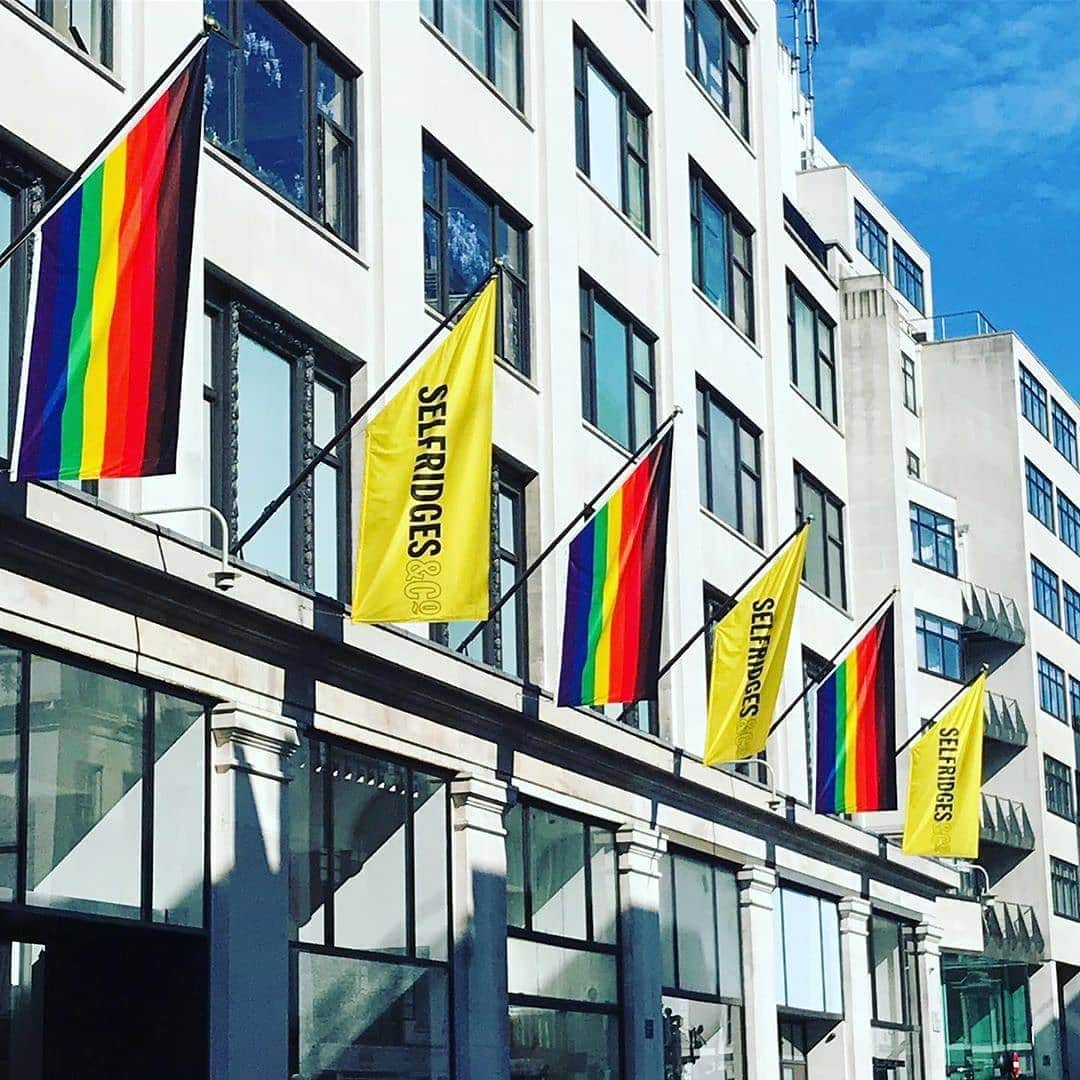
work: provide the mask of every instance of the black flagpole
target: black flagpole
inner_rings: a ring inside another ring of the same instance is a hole
[[[589,519],[595,511],[595,505],[641,455],[658,441],[682,411],[677,405],[674,410],[650,436],[641,444],[604,485],[567,524],[512,584],[491,609],[487,617],[475,626],[457,647],[456,651],[462,653],[482,630],[520,589],[534,572],[558,546],[580,521]]]
[[[989,672],[989,665],[984,663],[980,667],[979,673],[967,682],[934,713],[924,724],[897,749],[895,753],[896,757],[920,737],[928,732],[934,724],[951,705],[955,703],[964,692],[968,690],[981,675]]]

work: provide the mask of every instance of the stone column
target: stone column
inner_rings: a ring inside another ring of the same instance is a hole
[[[757,1080],[779,1080],[779,1036],[777,1018],[776,952],[774,918],[774,892],[777,880],[775,871],[763,866],[751,865],[738,872],[743,994],[745,1021],[747,1074]]]
[[[453,908],[455,929],[453,947],[456,1076],[508,1080],[510,1074],[507,990],[507,946],[506,833],[502,819],[508,797],[505,782],[461,774],[452,783],[453,825],[452,856],[454,889]]]
[[[210,860],[211,882],[210,940],[210,1031],[212,1080],[248,1080],[254,1076],[288,1077],[289,988],[288,909],[289,900],[285,761],[300,744],[294,724],[281,716],[226,702],[212,712],[213,766],[210,782]]]
[[[660,897],[660,859],[666,848],[666,840],[658,830],[629,822],[617,831],[616,837],[619,883],[621,960],[620,989],[623,1011],[623,1070],[627,1077],[656,1078],[664,1076],[661,979],[659,963],[661,954],[659,907]]]
[[[924,1075],[926,1080],[944,1080],[946,1073],[946,1036],[944,1023],[940,948],[943,935],[943,928],[930,921],[923,921],[916,929],[916,959],[918,971],[919,1000],[918,1005],[925,1066]]]
[[[842,1032],[845,1080],[872,1080],[873,1043],[871,1030],[872,1010],[872,994],[868,952],[869,919],[871,911],[870,901],[860,897],[850,896],[839,901],[841,973],[844,1013]]]

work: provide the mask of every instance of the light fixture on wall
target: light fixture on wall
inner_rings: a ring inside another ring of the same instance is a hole
[[[221,567],[211,573],[216,588],[222,591],[229,591],[236,582],[237,573],[229,563],[229,554],[231,543],[228,522],[220,510],[210,505],[200,504],[188,506],[137,511],[135,517],[152,517],[183,513],[202,512],[209,514],[218,524],[222,532],[223,544],[221,551]]]

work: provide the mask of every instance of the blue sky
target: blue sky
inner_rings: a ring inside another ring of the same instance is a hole
[[[851,165],[932,255],[936,312],[942,313],[981,308],[998,329],[1013,329],[1080,399],[1080,351],[1075,342],[1080,313],[1080,40],[1080,4],[1074,0],[818,0],[821,41],[815,60],[817,133],[839,159]],[[780,0],[782,35],[788,40],[787,0]]]

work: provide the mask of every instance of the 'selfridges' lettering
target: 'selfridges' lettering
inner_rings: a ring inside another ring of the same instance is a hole
[[[447,440],[445,432],[447,421],[447,384],[441,384],[434,387],[422,386],[418,392],[417,415],[417,453],[415,457],[410,488],[410,497],[407,553],[413,560],[441,554],[443,547],[442,525],[447,453]]]
[[[770,648],[774,619],[775,600],[772,596],[753,601],[751,613],[748,642],[746,680],[741,701],[737,729],[737,741],[740,746],[747,741],[751,733],[752,721],[759,715],[764,671]]]
[[[960,743],[958,728],[943,728],[938,733],[937,761],[936,768],[936,788],[933,819],[935,823],[951,823],[954,817],[957,762]]]

